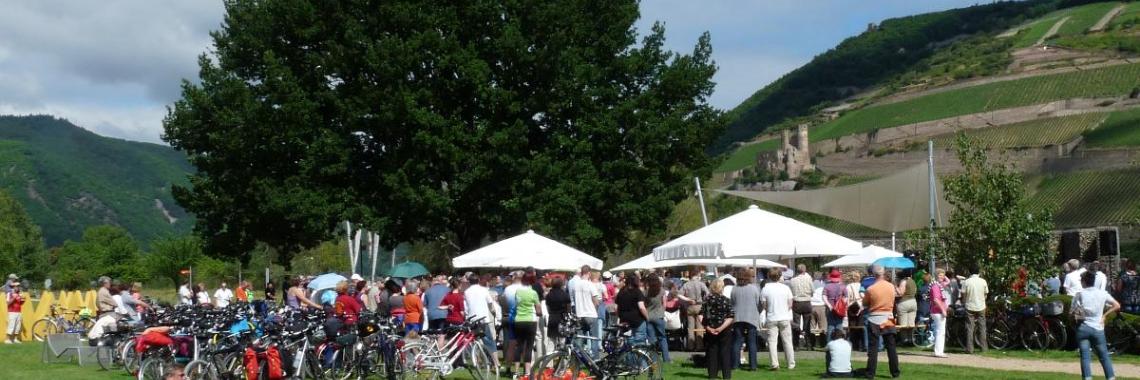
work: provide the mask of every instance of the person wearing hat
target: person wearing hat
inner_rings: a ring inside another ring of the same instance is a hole
[[[827,311],[826,315],[827,323],[825,336],[831,337],[834,330],[838,329],[842,329],[844,320],[846,315],[846,310],[836,310],[836,305],[840,304],[842,298],[844,304],[848,304],[847,293],[847,288],[842,280],[842,273],[837,269],[832,269],[828,276],[827,281],[823,289],[823,298]]]
[[[20,343],[18,336],[20,332],[22,305],[25,300],[24,296],[20,293],[20,283],[17,281],[13,281],[7,284],[8,290],[6,294],[8,317],[7,338],[5,342],[7,344]]]
[[[8,275],[7,280],[4,285],[2,289],[0,289],[0,291],[4,292],[5,293],[9,292],[13,283],[18,282],[19,278],[16,274],[13,273]]]

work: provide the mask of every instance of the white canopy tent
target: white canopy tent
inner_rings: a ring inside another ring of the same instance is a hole
[[[622,271],[644,269],[649,269],[703,265],[725,266],[736,267],[753,267],[766,268],[777,267],[784,268],[784,265],[772,261],[761,259],[684,259],[656,261],[653,254],[649,254],[609,270],[614,271]]]
[[[888,257],[901,257],[904,255],[889,249],[874,245],[866,246],[860,253],[845,256],[822,265],[822,267],[868,266],[875,261],[881,258]]]
[[[596,270],[601,270],[603,266],[602,261],[578,250],[528,230],[527,232],[489,245],[457,257],[453,258],[452,263],[455,268],[512,268],[533,267],[540,270],[577,270],[586,265]]]
[[[860,252],[862,245],[858,242],[797,220],[766,211],[752,205],[746,210],[713,223],[683,236],[654,249],[653,254],[657,260],[693,259],[758,258],[773,259],[848,255]]]

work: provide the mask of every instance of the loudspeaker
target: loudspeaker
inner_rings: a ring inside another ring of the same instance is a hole
[[[1058,265],[1073,259],[1080,259],[1080,239],[1078,231],[1066,231],[1061,234],[1059,251],[1060,250],[1056,263]]]
[[[1101,256],[1116,256],[1118,253],[1118,242],[1117,230],[1101,230],[1099,233],[1098,240]]]

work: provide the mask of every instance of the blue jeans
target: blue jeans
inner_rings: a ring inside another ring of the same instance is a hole
[[[649,340],[650,344],[656,343],[658,345],[662,355],[661,359],[664,363],[670,361],[668,346],[668,339],[666,334],[665,323],[664,319],[654,319],[646,321]]]
[[[756,344],[757,328],[752,324],[745,322],[735,322],[733,325],[733,342],[731,354],[732,368],[739,368],[740,364],[740,355],[742,347],[746,344],[748,349],[749,370],[757,370],[757,348]]]
[[[648,323],[643,322],[631,331],[632,333],[630,342],[635,345],[645,345],[649,342],[648,337]]]
[[[597,338],[601,338],[601,331],[597,322],[597,318],[583,317],[579,317],[579,334],[587,336],[591,336]],[[587,348],[591,355],[597,356],[601,348],[599,340],[590,340],[586,342]]]
[[[1097,330],[1083,324],[1077,329],[1076,336],[1079,346],[1081,361],[1082,378],[1087,379],[1093,379],[1091,368],[1091,356],[1090,352],[1091,348],[1095,348],[1100,363],[1103,368],[1106,378],[1111,379],[1115,377],[1113,366],[1107,348],[1105,334],[1103,330]]]
[[[829,310],[826,312],[827,318],[827,325],[825,333],[825,337],[824,342],[830,342],[832,336],[832,332],[837,329],[841,329],[843,324],[844,317],[837,316],[833,311]]]

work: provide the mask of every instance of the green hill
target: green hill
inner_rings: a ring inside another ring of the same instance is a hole
[[[171,183],[185,183],[186,174],[193,170],[183,154],[165,146],[103,137],[51,116],[0,116],[0,187],[22,203],[34,221],[41,226],[47,245],[57,245],[68,239],[77,240],[88,225],[111,224],[126,228],[136,239],[144,243],[163,235],[189,232],[193,225],[193,219],[175,203],[170,194]]]
[[[1072,1],[1039,0],[1020,2],[999,2],[965,8],[886,20],[857,36],[846,39],[836,47],[815,57],[812,61],[789,73],[755,93],[728,113],[732,120],[723,135],[709,150],[715,153],[725,152],[734,142],[745,141],[761,132],[789,118],[807,116],[830,102],[840,100],[913,70],[938,51],[940,46],[954,39],[981,33],[996,33],[1062,7]]]

